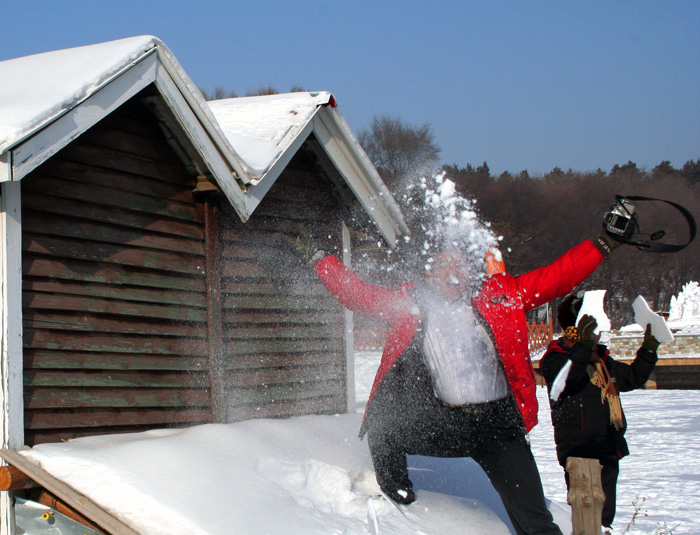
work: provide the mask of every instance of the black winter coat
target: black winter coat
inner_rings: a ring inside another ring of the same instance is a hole
[[[567,457],[600,458],[612,456],[620,458],[630,454],[624,435],[626,428],[626,421],[623,414],[623,425],[617,430],[611,423],[608,403],[601,403],[601,389],[591,382],[587,369],[593,353],[579,343],[570,348],[566,346],[563,338],[553,341],[539,363],[549,391],[559,372],[569,359],[573,362],[564,389],[556,402],[550,400],[552,422],[554,427],[557,455],[561,465],[565,466]],[[642,387],[649,378],[658,359],[656,352],[641,348],[637,352],[635,360],[630,364],[618,362],[609,356],[609,351],[604,345],[598,345],[595,349],[606,367],[619,393],[633,390]]]

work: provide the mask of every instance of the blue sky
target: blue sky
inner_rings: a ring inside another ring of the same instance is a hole
[[[284,92],[294,86],[334,92],[341,111],[355,132],[367,127],[374,115],[390,115],[415,125],[431,123],[443,163],[462,165],[488,163],[493,173],[528,171],[532,174],[544,173],[555,167],[587,171],[632,161],[649,170],[665,159],[678,168],[687,161],[700,159],[700,1],[613,0],[580,2],[548,1],[364,1],[308,0],[198,1],[38,1],[2,0],[3,29],[0,33],[0,60],[42,52],[146,34],[162,38],[197,85],[211,91],[218,84],[239,94],[269,84]]]

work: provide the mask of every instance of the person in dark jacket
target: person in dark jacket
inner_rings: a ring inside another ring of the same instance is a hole
[[[656,364],[659,343],[652,334],[650,324],[646,328],[643,341],[634,361],[630,364],[615,361],[610,355],[607,347],[597,343],[599,337],[594,334],[597,324],[595,318],[584,314],[576,325],[583,299],[571,294],[559,305],[557,315],[564,335],[551,343],[540,362],[540,368],[550,393],[551,414],[558,460],[564,468],[569,457],[598,459],[602,467],[601,480],[606,498],[601,519],[603,527],[610,527],[614,519],[616,506],[616,487],[619,470],[619,460],[630,453],[624,436],[627,426],[618,393],[641,388],[649,378]],[[568,474],[565,470],[567,489],[569,484]]]

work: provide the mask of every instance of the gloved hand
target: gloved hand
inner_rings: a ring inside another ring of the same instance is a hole
[[[616,236],[604,230],[594,243],[599,250],[604,254],[609,254],[615,249],[620,246],[624,244],[625,242]]]
[[[661,343],[653,336],[651,328],[651,324],[647,324],[644,335],[644,338],[641,347],[655,353]]]
[[[314,243],[307,228],[303,224],[299,224],[299,231],[298,235],[280,235],[281,241],[296,255],[300,257],[306,262],[313,265],[325,255],[322,251],[317,248]]]
[[[597,322],[595,318],[586,314],[581,317],[577,326],[579,337],[579,343],[588,349],[592,349],[597,344],[600,337],[599,335],[595,335],[594,332],[597,326]]]

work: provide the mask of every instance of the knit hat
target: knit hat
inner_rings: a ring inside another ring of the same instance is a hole
[[[576,321],[583,302],[583,298],[579,297],[575,294],[571,294],[565,298],[563,302],[559,306],[557,310],[557,318],[560,325],[563,330],[576,325]]]

